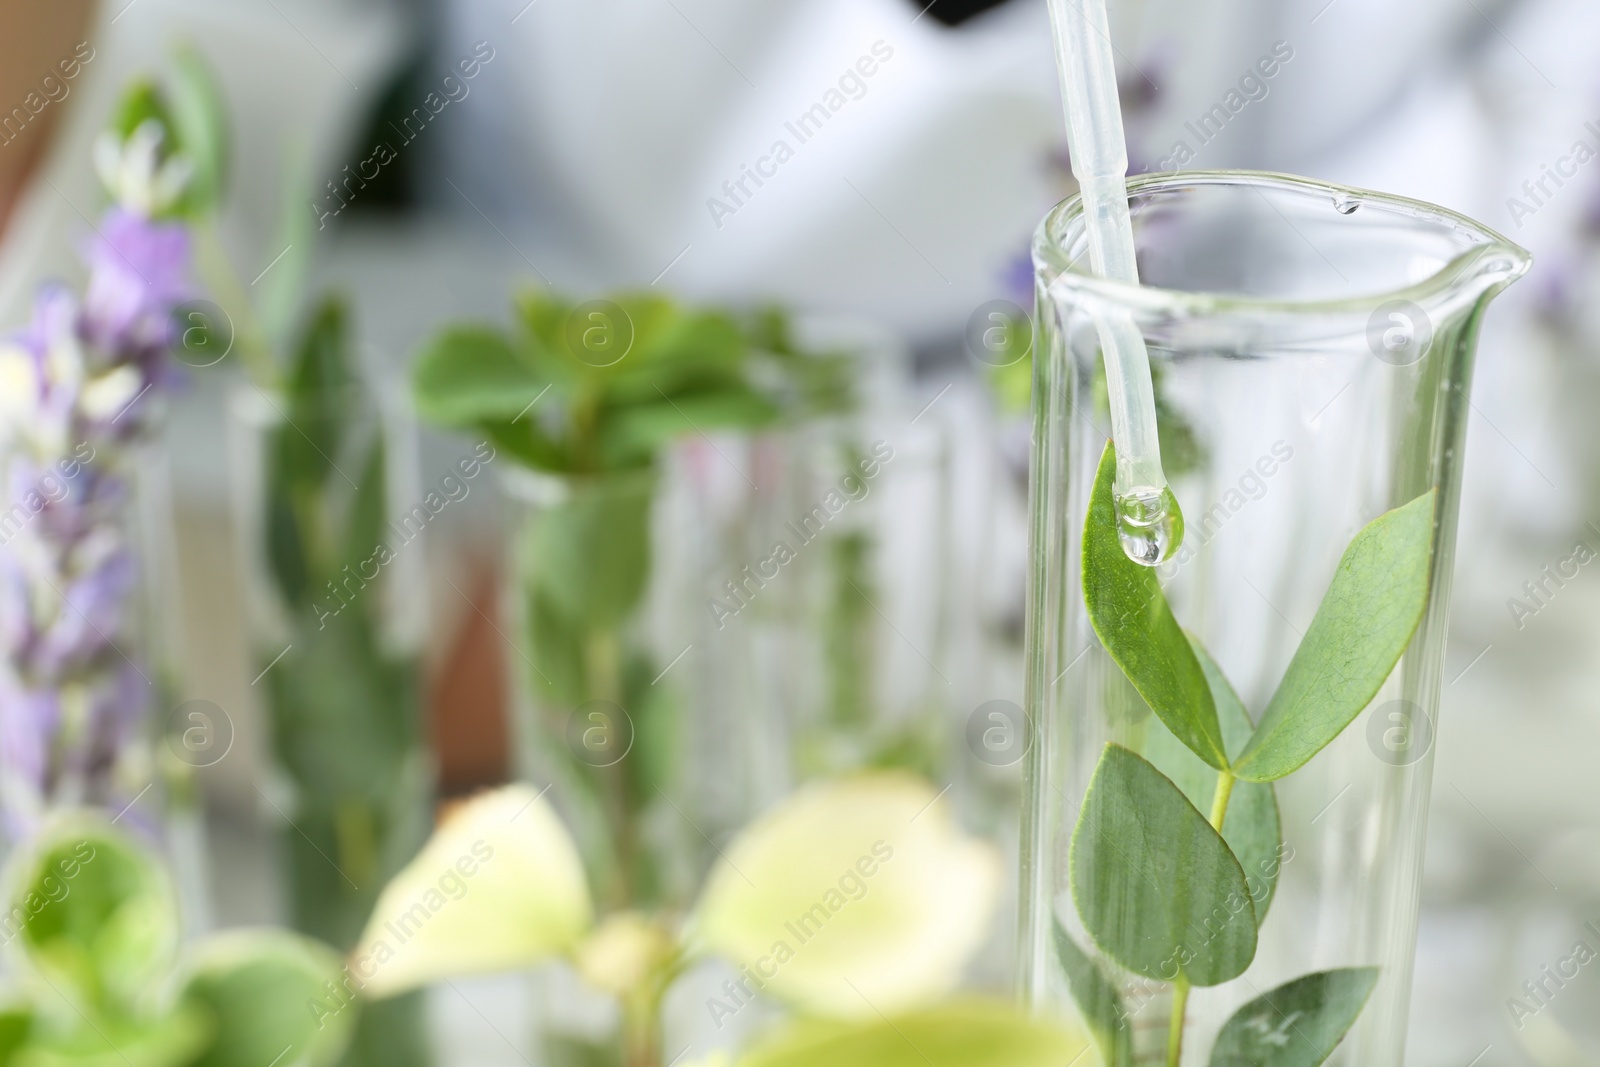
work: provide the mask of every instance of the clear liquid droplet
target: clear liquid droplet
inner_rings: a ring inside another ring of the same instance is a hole
[[[1184,519],[1175,497],[1170,488],[1139,487],[1127,493],[1118,495],[1115,500],[1119,540],[1126,555],[1141,566],[1153,567],[1171,558],[1181,545],[1184,533]]]
[[[1361,205],[1361,201],[1354,197],[1344,196],[1334,197],[1333,204],[1335,210],[1344,215],[1348,215],[1354,213]]]

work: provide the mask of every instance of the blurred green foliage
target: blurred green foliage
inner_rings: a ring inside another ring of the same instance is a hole
[[[160,213],[169,218],[196,219],[211,213],[220,201],[227,183],[230,143],[227,113],[218,84],[206,61],[190,45],[175,48],[162,78],[140,77],[127,84],[116,103],[105,134],[124,145],[142,125],[153,121],[163,134],[157,163],[179,160],[188,174],[181,195]]]
[[[341,1056],[359,1010],[351,996],[329,999],[344,977],[338,957],[325,947],[298,935],[273,931],[238,932],[207,939],[179,955],[177,906],[170,879],[150,850],[97,814],[65,811],[11,856],[5,872],[4,912],[0,925],[15,962],[12,990],[0,1002],[0,1067],[254,1067],[279,1061],[327,1067]],[[313,1001],[326,1004],[323,1016],[306,1010]]]
[[[347,312],[341,299],[327,298],[313,311],[286,369],[282,390],[272,404],[281,416],[268,430],[264,444],[265,544],[270,577],[288,622],[290,651],[263,674],[274,756],[294,787],[293,825],[281,828],[290,918],[296,928],[346,950],[356,942],[377,898],[378,888],[414,855],[429,830],[432,788],[425,746],[420,674],[413,654],[385,639],[388,576],[369,569],[377,546],[389,544],[386,449],[381,406],[362,381],[351,356]],[[388,1067],[429,1062],[421,1004],[413,997],[378,1005],[362,1020],[347,1063]],[[281,647],[256,650],[263,669],[284,651]]]
[[[641,839],[641,823],[671,783],[680,730],[678,705],[669,686],[654,686],[660,668],[631,631],[649,584],[651,519],[659,462],[665,447],[680,437],[723,430],[756,430],[849,404],[852,391],[847,357],[803,350],[786,315],[772,308],[742,316],[716,309],[687,308],[653,294],[627,294],[581,303],[531,291],[517,298],[510,331],[475,323],[449,326],[424,345],[413,368],[413,391],[419,413],[442,426],[479,433],[514,463],[557,479],[553,498],[535,507],[514,538],[532,669],[527,677],[542,716],[540,727],[565,803],[589,832],[580,835],[594,881],[609,905],[656,903],[669,893],[656,858]],[[590,700],[622,708],[635,733],[631,758],[593,767],[565,750],[568,717]]]

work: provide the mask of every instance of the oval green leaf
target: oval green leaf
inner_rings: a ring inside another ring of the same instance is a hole
[[[1242,867],[1255,904],[1258,926],[1264,920],[1275,891],[1282,858],[1280,817],[1272,784],[1241,782],[1234,787],[1221,834]],[[1159,722],[1153,722],[1143,747],[1143,756],[1177,785],[1198,810],[1210,813],[1219,773],[1201,761]],[[1211,688],[1228,752],[1241,752],[1255,730],[1251,718],[1219,667],[1191,634],[1190,641]]]
[[[517,419],[550,383],[525,362],[507,338],[497,329],[480,326],[457,326],[446,329],[429,341],[418,355],[412,374],[412,390],[418,412],[425,418],[444,426],[467,427],[481,422]]]
[[[1285,984],[1242,1006],[1220,1031],[1210,1059],[1211,1067],[1317,1067],[1327,1059],[1358,1017],[1376,983],[1379,971],[1374,967],[1336,969],[1307,975]]]
[[[227,176],[230,147],[227,109],[212,69],[196,48],[183,44],[175,50],[169,69],[167,98],[178,145],[193,169],[185,197],[189,211],[197,215],[216,211],[221,200]]]
[[[326,947],[286,931],[236,931],[210,938],[198,950],[182,995],[183,1003],[201,1012],[212,1024],[211,1039],[191,1067],[255,1067],[276,1062],[325,1067],[343,1056],[359,1007],[353,985],[341,989],[342,962]]]
[[[28,966],[82,1011],[114,1015],[147,1003],[153,985],[169,968],[178,943],[177,903],[167,874],[148,851],[98,816],[71,812],[48,825],[13,858],[9,874],[9,904],[3,925],[6,938],[15,937]]]
[[[1347,548],[1317,612],[1246,749],[1235,764],[1235,776],[1248,781],[1273,781],[1299,769],[1343,731],[1375,696],[1409,644],[1426,610],[1429,592],[1436,491],[1431,491],[1381,516],[1360,531]]]
[[[645,592],[650,562],[650,513],[655,484],[653,473],[647,470],[635,473],[569,481],[570,497],[536,515],[527,533],[525,565],[540,592],[566,618],[586,631],[616,625],[632,611]]]
[[[1102,643],[1149,706],[1174,735],[1210,766],[1221,769],[1229,764],[1213,699],[1203,671],[1166,601],[1154,570],[1131,561],[1123,550],[1117,532],[1113,487],[1116,466],[1113,446],[1107,442],[1095,482],[1083,533],[1083,583],[1085,603],[1093,626]]]
[[[12,1060],[0,1060],[7,1067],[188,1067],[209,1038],[210,1023],[203,1013],[181,1004],[176,1010],[157,1013],[152,1018],[101,1017],[76,1026],[58,1027],[37,1024]]]
[[[33,1014],[30,1009],[16,1004],[0,1005],[0,1067],[10,1067],[18,1051],[25,1047],[33,1024]]]
[[[1073,999],[1097,1043],[1105,1067],[1130,1067],[1133,1061],[1132,1033],[1127,1014],[1118,990],[1104,974],[1097,962],[1082,951],[1057,921],[1052,926],[1057,955]]]
[[[1234,978],[1248,967],[1255,954],[1257,926],[1249,889],[1240,865],[1222,838],[1170,780],[1129,749],[1108,744],[1091,782],[1072,840],[1070,859],[1072,893],[1085,927],[1099,949],[1125,968],[1146,977],[1170,982],[1184,975],[1195,986],[1211,986]]]

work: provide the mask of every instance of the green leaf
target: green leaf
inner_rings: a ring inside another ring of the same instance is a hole
[[[87,1021],[89,1025],[74,1025],[65,1030],[48,1031],[39,1026],[12,1062],[18,1067],[188,1067],[208,1039],[212,1027],[205,1015],[185,1005],[147,1020],[130,1020],[122,1017],[91,1019],[74,1015],[72,1022]]]
[[[518,298],[519,317],[533,343],[533,360],[556,376],[605,388],[631,400],[658,399],[657,388],[674,393],[682,375],[716,374],[736,370],[745,347],[742,335],[727,316],[715,311],[688,311],[655,294],[618,293],[605,299],[609,309],[584,309],[560,298],[530,290]],[[626,344],[623,355],[580,350],[584,330],[601,330],[607,343]]]
[[[568,453],[542,429],[539,423],[530,416],[516,421],[485,422],[479,426],[496,450],[502,450],[516,462],[533,469],[551,472],[570,473],[574,466]]]
[[[536,579],[527,592],[525,601],[527,634],[533,669],[524,669],[528,684],[546,692],[549,703],[565,709],[572,709],[587,699],[586,678],[587,668],[584,656],[584,635],[568,616],[553,606],[549,597],[539,592]],[[514,665],[518,670],[529,667],[519,660]]]
[[[1107,747],[1093,777],[1073,836],[1069,861],[1073,896],[1087,930],[1100,950],[1127,969],[1152,979],[1171,982],[1183,975],[1195,986],[1211,986],[1236,977],[1248,967],[1256,951],[1256,924],[1250,892],[1239,863],[1221,837],[1175,785],[1141,757],[1113,743]]]
[[[210,938],[200,946],[182,995],[183,1002],[203,1011],[215,1023],[212,1039],[191,1067],[260,1067],[277,1062],[319,1067],[337,1062],[345,1048],[360,1005],[353,991],[340,988],[342,969],[339,958],[324,946],[286,931],[238,931]]]
[[[651,300],[643,313],[637,301],[624,302],[630,316],[646,323],[635,343],[635,351],[616,365],[608,390],[612,399],[626,403],[654,403],[662,397],[704,389],[731,388],[740,385],[747,345],[736,325],[725,315],[712,311],[685,311]]]
[[[468,427],[484,422],[518,419],[550,383],[549,377],[541,377],[499,330],[482,326],[457,326],[446,329],[422,347],[412,370],[412,389],[418,411],[426,419],[449,427]],[[533,418],[530,412],[518,423]]]
[[[323,630],[306,616],[292,652],[260,680],[270,697],[273,755],[295,782],[298,801],[304,808],[292,830],[285,827],[287,849],[305,849],[309,866],[290,865],[297,883],[309,878],[296,892],[303,895],[315,887],[329,890],[298,920],[321,922],[336,916],[345,901],[362,912],[352,919],[357,930],[376,893],[375,880],[382,876],[359,823],[350,823],[363,810],[382,811],[405,785],[402,779],[408,760],[414,759],[421,732],[416,664],[380,649],[377,635],[360,615],[329,618]],[[331,941],[346,943],[356,932],[348,922],[330,927],[319,925],[308,929]],[[317,849],[339,856],[337,871],[318,854]],[[282,649],[262,654],[261,667]],[[350,891],[345,875],[364,890]],[[386,817],[378,816],[380,826],[393,826]],[[374,592],[359,592],[357,604]],[[340,603],[326,594],[321,603]]]
[[[311,594],[311,566],[292,500],[274,474],[273,483],[266,490],[264,522],[265,552],[271,573],[286,604],[295,609],[302,607]]]
[[[290,367],[286,387],[286,424],[276,430],[274,485],[309,491],[319,489],[334,472],[335,458],[341,447],[354,389],[358,383],[348,367],[346,311],[341,300],[329,296],[316,308],[306,326]]]
[[[1009,1004],[977,999],[961,999],[896,1017],[875,1017],[860,1023],[808,1021],[794,1024],[756,1044],[736,1061],[737,1067],[1058,1067],[1075,1062],[1082,1054],[1088,1040],[1050,1020],[1029,1015]]]
[[[264,342],[257,351],[242,355],[252,378],[262,385],[277,378],[274,353],[289,349],[295,320],[305,302],[317,231],[324,224],[306,206],[317,198],[310,145],[287,145],[279,166],[279,190],[269,246],[285,250],[276,266],[258,281],[257,316]],[[200,270],[206,272],[205,260],[217,250],[202,247]],[[216,245],[214,238],[202,244]]]
[[[1126,556],[1118,538],[1113,489],[1115,458],[1113,447],[1108,441],[1094,485],[1083,536],[1083,582],[1085,603],[1094,628],[1107,650],[1150,707],[1174,735],[1210,765],[1221,770],[1229,764],[1211,691],[1195,654],[1167,604],[1154,570],[1136,563]]]
[[[1358,1017],[1378,979],[1377,967],[1336,969],[1307,975],[1289,982],[1242,1006],[1220,1031],[1210,1058],[1211,1067],[1316,1067],[1327,1059]]]
[[[647,472],[636,475],[618,476],[589,480],[571,480],[571,497],[534,517],[526,547],[530,555],[526,563],[540,591],[562,615],[591,629],[615,626],[630,613],[643,595],[649,568],[649,519],[655,479]]]
[[[357,474],[358,482],[352,500],[346,528],[341,564],[348,563],[353,573],[363,574],[362,564],[373,557],[378,544],[385,540],[387,513],[387,475],[385,443],[380,432],[369,445],[365,463]],[[375,618],[380,614],[376,596],[368,594],[364,610],[370,617]]]
[[[1269,783],[1237,783],[1234,788],[1221,833],[1243,869],[1255,904],[1258,926],[1264,919],[1273,897],[1281,864],[1281,828],[1274,787]],[[1201,761],[1158,722],[1153,722],[1141,754],[1178,786],[1198,811],[1210,813],[1219,773]],[[1228,752],[1240,752],[1254,732],[1254,723],[1217,665],[1192,634],[1189,638],[1211,689]]]
[[[125,141],[144,121],[155,119],[170,137],[172,121],[164,98],[153,81],[145,76],[129,81],[118,100],[107,128],[117,136],[118,141]],[[171,150],[170,141],[164,148]]]
[[[27,1042],[33,1023],[33,1012],[19,1005],[0,1006],[0,1067],[11,1067],[17,1053]]]
[[[8,871],[9,916],[26,916],[17,939],[27,964],[79,1008],[100,1011],[128,1010],[148,999],[151,983],[169,967],[178,939],[175,897],[165,872],[147,850],[96,816],[73,812],[44,827],[13,859]]]
[[[1360,531],[1347,548],[1325,596],[1248,746],[1235,763],[1235,775],[1247,781],[1272,781],[1297,770],[1337,736],[1372,700],[1409,644],[1426,609],[1429,592],[1436,490],[1382,515]]]
[[[178,145],[193,169],[185,198],[187,209],[195,213],[208,213],[216,210],[226,181],[229,147],[227,112],[216,80],[209,66],[192,46],[182,46],[176,50],[170,67],[167,98]]]
[[[640,458],[647,459],[670,441],[690,433],[724,429],[746,429],[768,424],[777,417],[778,409],[770,400],[748,389],[732,388],[717,391],[681,395],[621,409],[607,418],[602,430],[607,460],[618,466]]]
[[[1117,989],[1105,976],[1096,962],[1081,951],[1057,921],[1053,926],[1055,948],[1072,996],[1100,1048],[1104,1067],[1129,1067],[1133,1062],[1132,1034],[1127,1014]]]

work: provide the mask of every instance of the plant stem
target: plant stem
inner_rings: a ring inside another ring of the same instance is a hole
[[[660,1007],[661,991],[653,986],[623,1000],[623,1055],[624,1067],[660,1067],[662,1056]]]
[[[585,647],[585,666],[589,681],[588,689],[589,699],[605,700],[619,706],[622,697],[620,640],[616,632],[608,627],[591,631]]]
[[[1187,977],[1181,974],[1174,984],[1168,1038],[1166,1063],[1168,1067],[1178,1067],[1181,1058],[1187,1001],[1191,987]]]
[[[662,1067],[664,1058],[662,1008],[667,991],[686,969],[690,961],[678,950],[669,958],[658,963],[639,982],[632,992],[622,997],[623,1053],[623,1067]]]
[[[1220,771],[1209,820],[1213,828],[1220,834],[1222,829],[1236,779],[1229,771]]]
[[[634,823],[634,805],[623,760],[610,765],[597,768],[610,812],[616,849],[617,869],[616,880],[610,891],[613,906],[626,906],[632,896],[636,871],[637,832]],[[603,628],[591,631],[585,649],[588,699],[606,701],[621,709],[622,694],[621,640],[615,630]],[[622,724],[612,723],[612,730],[616,729]]]
[[[1166,1067],[1179,1067],[1182,1051],[1187,1002],[1191,986],[1186,976],[1180,974],[1174,984],[1167,1048]],[[1220,835],[1224,824],[1236,779],[1228,770],[1218,771],[1219,776],[1214,794],[1209,822]]]

